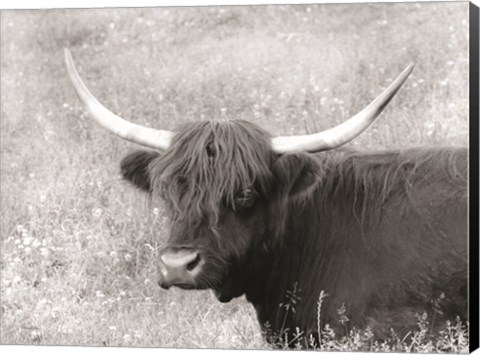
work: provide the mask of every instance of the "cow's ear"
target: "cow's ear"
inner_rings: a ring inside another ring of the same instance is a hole
[[[120,163],[121,171],[123,178],[142,190],[149,192],[151,191],[151,179],[150,170],[149,166],[152,161],[160,156],[158,152],[151,151],[139,150],[131,153],[124,157]]]
[[[297,200],[302,200],[306,198],[320,182],[320,178],[319,174],[320,170],[318,164],[309,154],[299,153],[292,154],[286,154],[279,157],[275,167],[275,174],[283,195],[287,195],[290,199]]]

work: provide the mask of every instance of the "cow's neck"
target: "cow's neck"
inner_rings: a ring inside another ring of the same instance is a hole
[[[287,328],[292,329],[303,324],[296,324],[295,313],[310,308],[315,309],[316,299],[308,299],[305,295],[315,295],[316,291],[312,292],[308,288],[321,288],[321,277],[312,285],[300,278],[300,275],[311,275],[311,269],[318,260],[322,260],[322,255],[325,250],[321,236],[313,235],[317,229],[301,221],[319,221],[320,216],[311,215],[319,210],[306,207],[299,216],[298,209],[293,213],[287,216],[288,222],[280,238],[282,242],[271,248],[261,248],[260,255],[257,249],[255,260],[250,261],[246,267],[249,271],[244,274],[245,293],[248,301],[253,304],[257,312],[257,317],[264,330],[269,328],[279,335]],[[298,255],[309,255],[316,260],[302,260]],[[317,268],[316,273],[321,276],[321,273]]]

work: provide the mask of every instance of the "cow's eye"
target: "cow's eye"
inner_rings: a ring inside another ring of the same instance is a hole
[[[235,206],[237,207],[241,207],[246,208],[250,207],[254,204],[256,195],[253,189],[245,189],[236,195],[235,200]]]
[[[210,159],[211,159],[215,158],[216,154],[216,150],[214,144],[211,142],[207,144],[206,149],[207,154]]]

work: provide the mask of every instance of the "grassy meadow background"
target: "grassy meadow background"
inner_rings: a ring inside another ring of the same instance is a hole
[[[1,31],[1,340],[1,344],[45,344],[236,348],[271,348],[263,340],[253,308],[243,298],[221,305],[209,291],[162,290],[156,285],[155,254],[168,236],[168,225],[160,201],[149,201],[119,177],[119,162],[125,154],[137,147],[108,133],[89,118],[70,86],[63,60],[63,49],[69,47],[81,75],[99,100],[117,114],[151,127],[171,129],[184,121],[225,118],[249,119],[275,134],[303,133],[331,127],[360,110],[412,61],[417,67],[376,124],[350,145],[359,149],[399,148],[423,145],[468,145],[468,3],[388,4],[124,9],[34,11],[1,11]],[[430,339],[424,344],[399,350],[461,350],[463,345],[449,349],[447,341]]]

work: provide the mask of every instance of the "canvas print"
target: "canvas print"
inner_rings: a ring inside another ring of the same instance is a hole
[[[468,252],[469,3],[448,3],[324,4],[249,6],[225,6],[1,11],[1,344],[244,349],[303,349],[327,351],[437,352],[469,352]]]

